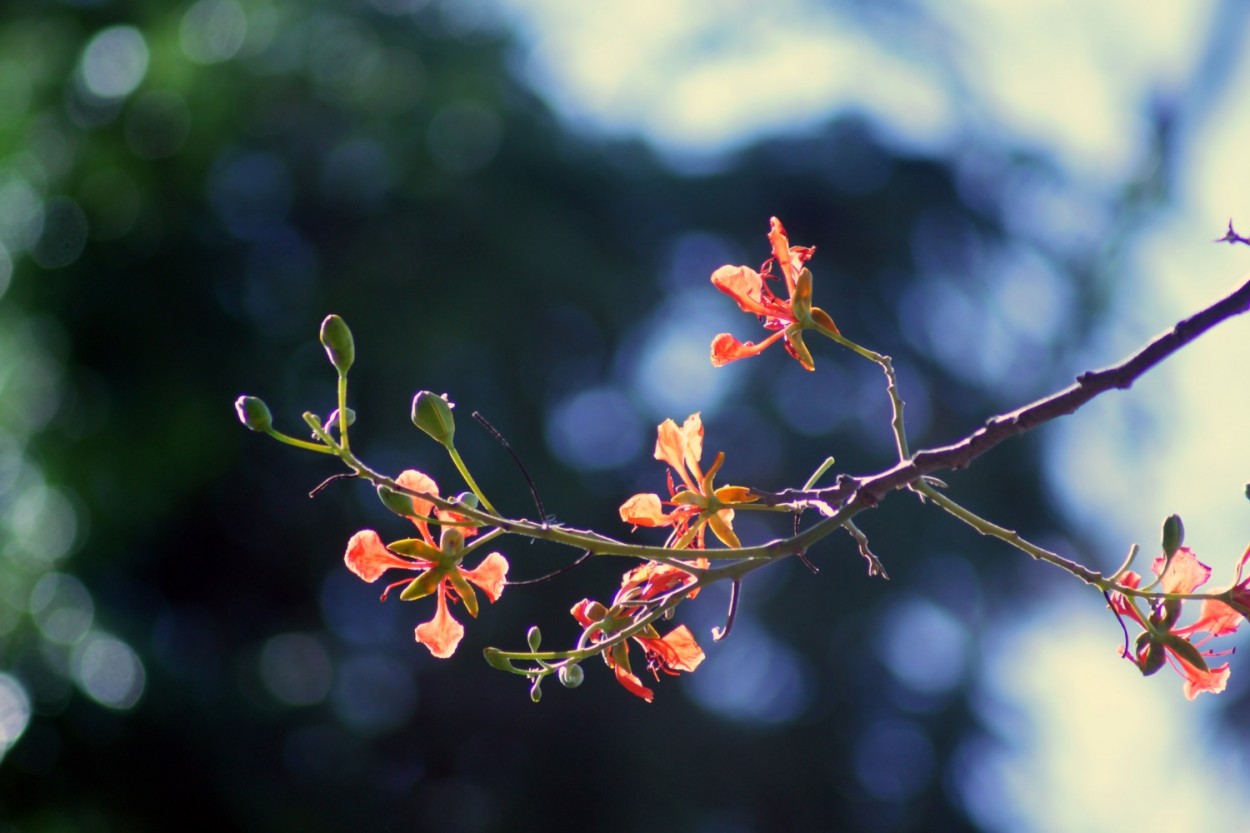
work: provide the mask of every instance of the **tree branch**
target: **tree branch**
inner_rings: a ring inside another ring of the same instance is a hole
[[[990,418],[982,428],[951,445],[917,452],[912,458],[878,474],[858,479],[858,487],[851,502],[860,508],[871,508],[890,492],[907,486],[934,471],[961,469],[1006,439],[1023,434],[1054,419],[1071,414],[1096,397],[1112,389],[1126,389],[1153,367],[1222,322],[1250,310],[1250,279],[1229,295],[1197,313],[1181,321],[1118,365],[1081,374],[1072,386],[1011,412]]]

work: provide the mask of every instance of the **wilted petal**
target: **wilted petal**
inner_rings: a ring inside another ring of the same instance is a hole
[[[624,644],[615,646],[604,655],[607,662],[614,671],[617,681],[631,693],[643,699],[648,703],[654,701],[654,692],[642,684],[640,679],[631,671],[628,654],[628,649]]]
[[[688,628],[683,624],[661,638],[639,637],[638,641],[651,653],[655,655],[666,669],[675,671],[693,672],[706,656]]]
[[[784,311],[784,306],[768,288],[759,274],[749,267],[725,265],[719,268],[712,274],[711,279],[714,286],[734,299],[743,311],[760,316],[774,316],[780,311]]]
[[[367,582],[373,583],[389,568],[412,570],[425,569],[423,565],[399,557],[387,550],[377,533],[372,530],[363,530],[353,535],[349,541],[344,558],[346,566],[355,574]]]
[[[715,336],[711,344],[711,362],[714,367],[719,367],[737,360],[757,355],[783,336],[784,332],[778,331],[759,343],[751,342],[741,342],[729,333],[722,333]]]
[[[620,508],[621,519],[627,523],[636,526],[654,527],[669,525],[673,522],[673,516],[663,512],[660,498],[655,493],[649,494],[637,494],[628,499]]]
[[[681,431],[684,441],[684,459],[691,472],[697,472],[698,464],[702,457],[704,430],[699,412],[694,412],[684,421]]]
[[[464,635],[464,627],[449,614],[446,599],[446,591],[440,588],[436,613],[434,618],[429,622],[419,625],[415,630],[416,641],[426,646],[434,657],[447,658],[453,655]]]
[[[477,568],[460,570],[462,575],[485,592],[492,603],[498,599],[503,591],[509,566],[505,557],[498,553],[490,553]]]

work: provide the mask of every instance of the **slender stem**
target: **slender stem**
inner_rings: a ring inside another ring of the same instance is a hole
[[[887,379],[887,390],[892,406],[892,416],[891,423],[900,462],[910,459],[910,452],[904,424],[904,411],[905,403],[900,395],[891,357],[877,353],[848,339],[835,330],[828,328],[816,322],[812,322],[816,330],[835,342],[880,366]]]
[[[294,438],[270,428],[266,433],[279,442],[299,448],[320,453],[331,454],[337,454],[336,450],[332,447],[328,447],[324,445]]]
[[[447,449],[455,466],[470,489],[487,511],[493,515],[498,514],[477,484],[469,471],[457,449],[451,445],[447,445]]]
[[[913,488],[950,514],[967,524],[982,534],[1000,539],[1034,558],[1054,565],[1068,572],[1088,584],[1104,589],[1108,589],[1108,582],[1099,574],[1077,563],[1029,542],[1023,538],[1015,531],[1006,529],[979,516],[950,499],[927,483],[922,480],[914,483]]]
[[[340,372],[337,385],[337,402],[338,430],[342,448],[345,452],[349,449],[347,406],[347,378],[346,373]]]

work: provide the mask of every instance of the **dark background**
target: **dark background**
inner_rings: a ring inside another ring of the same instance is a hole
[[[903,155],[850,113],[805,139],[763,141],[704,174],[675,173],[642,144],[574,136],[508,71],[506,34],[453,27],[435,5],[409,15],[329,1],[273,6],[230,60],[192,61],[179,46],[187,5],[135,2],[97,6],[10,3],[0,17],[4,214],[12,271],[1,305],[4,466],[0,663],[29,695],[31,722],[0,764],[0,830],[58,830],[800,831],[970,829],[957,778],[980,728],[964,695],[973,656],[1013,585],[1056,578],[901,494],[861,520],[893,580],[870,580],[850,538],[834,535],[809,554],[820,573],[783,562],[748,581],[736,634],[712,647],[706,631],[723,617],[724,594],[708,593],[685,616],[709,651],[707,667],[689,679],[663,679],[650,706],[626,694],[596,662],[576,692],[549,683],[535,706],[523,680],[491,671],[479,657],[482,646],[520,647],[531,623],[556,647],[577,637],[568,608],[582,597],[610,598],[624,563],[609,559],[534,588],[514,588],[473,622],[455,659],[435,662],[411,636],[432,605],[382,604],[340,564],[344,543],[356,529],[375,527],[388,539],[409,533],[361,484],[337,483],[310,502],[308,490],[337,470],[327,459],[280,446],[239,426],[230,405],[241,392],[264,397],[283,431],[304,436],[301,412],[332,410],[334,377],[315,336],[324,314],[339,312],[356,332],[353,448],[380,470],[421,469],[456,491],[455,469],[407,420],[413,391],[447,391],[460,407],[459,447],[501,511],[533,516],[524,482],[504,452],[465,418],[478,409],[509,438],[560,521],[626,536],[615,509],[630,493],[663,489],[663,471],[649,454],[660,412],[636,366],[685,316],[700,343],[722,329],[758,339],[756,324],[706,282],[716,265],[764,261],[768,216],[782,217],[795,244],[815,244],[816,300],[852,339],[896,358],[916,448],[956,440],[991,414],[1061,387],[1102,303],[1121,228],[1087,246],[1049,247],[1011,195],[1062,176],[1046,159],[992,144],[962,148],[957,159]],[[861,475],[890,466],[887,399],[878,369],[813,339],[818,372],[806,375],[779,349],[719,371],[729,379],[704,409],[707,454],[728,452],[721,483],[798,487],[827,455]],[[1024,248],[1066,282],[1064,314],[991,385],[940,343],[975,343],[976,316],[918,323],[937,277],[975,301],[989,290],[995,253]],[[950,478],[957,498],[1044,544],[1067,548],[1040,484],[1037,442],[1024,437]],[[150,62],[137,90],[103,97],[85,86],[80,55],[100,31],[119,24],[143,33]],[[85,641],[106,636],[130,647],[144,672],[137,702],[102,702],[84,682]],[[587,463],[563,450],[559,414],[582,413],[638,434],[637,452],[619,466]],[[1166,117],[1158,117],[1159,156],[1111,202],[1125,227],[1167,194]],[[964,641],[946,668],[917,633],[913,677],[897,623],[936,622]],[[548,544],[503,540],[516,579],[540,575],[577,555]],[[20,213],[23,182],[42,205],[41,226]],[[760,542],[786,529],[743,522],[743,533]],[[687,364],[657,367],[679,389]],[[584,412],[560,410],[589,390]]]

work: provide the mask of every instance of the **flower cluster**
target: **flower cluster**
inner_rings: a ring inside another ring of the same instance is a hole
[[[412,514],[408,515],[422,537],[404,539],[384,545],[376,531],[368,529],[356,533],[349,541],[344,560],[350,570],[368,583],[374,582],[390,569],[413,571],[420,575],[389,584],[380,596],[384,601],[392,588],[403,584],[408,585],[400,595],[401,600],[411,601],[437,593],[437,605],[434,619],[415,628],[416,641],[426,646],[435,657],[448,658],[454,653],[464,634],[464,628],[449,612],[448,601],[461,601],[470,616],[476,617],[479,609],[473,584],[482,589],[493,604],[502,594],[509,565],[500,553],[491,553],[473,570],[459,566],[466,555],[465,539],[476,534],[477,529],[455,513],[436,509],[429,499],[411,496]],[[429,476],[414,470],[406,470],[395,481],[411,493],[438,496],[438,486]],[[440,539],[436,544],[429,527],[432,513],[443,524]]]
[[[1199,592],[1212,573],[1183,542],[1184,530],[1178,515],[1164,521],[1162,554],[1151,565],[1156,580],[1144,587],[1142,576],[1129,570],[1134,555],[1110,578],[1035,545],[962,507],[946,495],[930,471],[962,467],[1005,435],[972,449],[976,433],[957,443],[913,455],[909,450],[892,359],[851,342],[813,301],[812,247],[792,245],[781,222],[773,216],[767,236],[772,254],[759,269],[729,264],[714,270],[710,282],[758,320],[769,334],[757,344],[721,332],[710,344],[714,367],[759,354],[777,341],[809,372],[816,366],[803,334],[815,333],[879,365],[885,374],[899,461],[894,467],[874,476],[839,475],[837,487],[814,486],[832,464],[832,457],[813,474],[805,487],[774,492],[714,483],[727,458],[721,451],[703,468],[704,427],[698,411],[679,424],[668,418],[658,426],[654,458],[665,465],[667,495],[636,493],[618,507],[621,520],[635,527],[669,528],[663,547],[635,544],[553,523],[530,481],[541,522],[507,518],[492,506],[456,449],[453,405],[446,396],[421,390],[412,401],[411,422],[445,449],[469,491],[454,499],[441,499],[437,484],[428,475],[409,469],[394,480],[378,475],[351,452],[347,432],[356,415],[347,407],[347,377],[356,357],[353,337],[345,322],[333,314],[323,321],[320,339],[338,376],[337,407],[327,420],[305,413],[314,441],[281,434],[262,400],[240,396],[235,405],[242,424],[295,447],[338,457],[353,474],[373,483],[384,505],[413,522],[419,535],[385,543],[372,528],[355,533],[343,559],[355,575],[372,584],[392,569],[415,574],[384,587],[382,599],[402,584],[401,601],[436,596],[434,617],[415,628],[415,639],[439,659],[454,655],[465,629],[451,614],[451,605],[461,603],[471,618],[479,614],[478,589],[495,603],[507,584],[508,560],[494,551],[468,569],[462,563],[475,551],[502,534],[522,535],[584,550],[586,555],[625,555],[643,563],[627,571],[609,605],[585,598],[570,609],[582,632],[572,650],[541,651],[541,631],[534,625],[527,634],[528,651],[484,650],[491,666],[529,678],[533,700],[540,699],[542,681],[553,674],[568,688],[582,683],[581,662],[600,655],[624,689],[650,703],[655,695],[632,665],[631,649],[641,647],[647,670],[655,677],[695,671],[706,656],[688,627],[680,625],[663,634],[656,627],[713,581],[732,581],[726,626],[711,633],[720,641],[732,625],[743,577],[758,567],[794,554],[801,558],[813,542],[839,528],[851,534],[875,575],[885,575],[853,515],[875,505],[883,494],[905,487],[983,534],[994,536],[1101,589],[1121,623],[1131,622],[1139,631],[1134,642],[1127,631],[1120,653],[1147,676],[1170,664],[1183,679],[1186,698],[1225,690],[1230,673],[1229,662],[1213,663],[1233,650],[1209,647],[1212,640],[1235,632],[1250,613],[1249,547],[1237,563],[1233,583],[1227,590]],[[1079,408],[1093,396],[1136,379],[1135,366],[1152,363],[1186,343],[1174,329],[1116,368],[1082,375],[1081,383],[986,424],[1016,433]],[[747,551],[734,528],[735,511],[774,511],[793,519],[793,538]],[[1245,310],[1250,302],[1250,283],[1218,304],[1224,318]],[[826,516],[800,534],[798,516],[811,507]],[[1184,602],[1201,602],[1197,618],[1181,625]],[[708,530],[726,549],[708,550]],[[510,450],[508,443],[475,412],[475,416]],[[830,495],[841,495],[840,509],[833,510]]]
[[[743,311],[758,316],[764,327],[775,332],[761,342],[741,342],[729,333],[716,335],[711,346],[711,362],[718,367],[736,360],[756,355],[778,340],[783,340],[787,352],[807,370],[815,370],[814,361],[801,335],[805,329],[822,328],[827,332],[839,333],[832,319],[823,309],[812,306],[812,272],[803,265],[815,254],[815,247],[790,246],[784,227],[775,216],[770,221],[769,239],[773,254],[758,272],[746,266],[722,266],[711,275],[711,283],[734,299]],[[775,263],[779,269],[788,297],[784,300],[776,296],[764,281],[776,277],[771,270]]]
[[[660,601],[683,591],[696,581],[694,575],[674,565],[649,562],[626,573],[610,607],[585,598],[570,610],[583,629],[582,643],[589,644],[607,642],[623,632],[628,636],[615,639],[602,653],[605,663],[613,670],[618,682],[630,692],[648,702],[654,700],[654,692],[643,684],[631,667],[628,639],[632,639],[643,649],[648,669],[658,681],[660,673],[671,675],[694,671],[704,659],[704,653],[688,628],[682,625],[662,636],[646,619]],[[695,588],[684,593],[688,599],[698,594]]]

